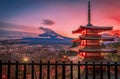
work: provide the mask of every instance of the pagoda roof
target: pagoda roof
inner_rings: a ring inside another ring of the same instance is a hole
[[[112,30],[114,28],[109,26],[102,27],[104,26],[81,26],[76,30],[72,31],[72,33],[80,33],[84,30]]]
[[[80,42],[80,39],[78,38],[73,40],[71,41],[73,42]]]
[[[78,52],[79,52],[80,47],[74,47],[69,50],[73,51],[77,53]]]
[[[90,49],[82,48],[84,49],[79,49],[80,52],[82,52],[92,53],[97,52],[104,52],[105,53],[112,52],[116,53],[118,51],[114,49],[108,49],[102,48]]]
[[[72,31],[72,33],[80,33],[84,30],[83,29],[82,30],[80,26],[77,30]]]
[[[112,30],[113,27],[107,26],[80,26],[82,30],[83,29],[89,29],[102,30]]]
[[[96,37],[92,36],[80,36],[80,39],[83,40],[108,40],[113,41],[115,39],[111,37],[102,37],[94,36]]]
[[[89,53],[100,52],[105,52],[106,53],[111,52],[116,53],[118,51],[114,49],[110,49],[100,48],[90,48],[84,47],[86,48],[78,47],[73,47],[75,48],[71,48],[70,50],[76,52],[76,53],[79,52],[85,52]]]

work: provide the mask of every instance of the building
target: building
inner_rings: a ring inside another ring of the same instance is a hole
[[[101,42],[108,41],[112,41],[115,39],[111,37],[102,37],[99,33],[110,30],[114,29],[112,28],[114,27],[106,26],[95,26],[91,24],[91,9],[90,0],[88,2],[88,24],[85,26],[81,26],[76,30],[75,30],[72,32],[73,34],[78,33],[80,34],[79,38],[72,41],[75,42],[79,42],[79,43],[78,47],[71,48],[71,51],[73,51],[77,53],[77,54],[81,59],[82,62],[84,60],[82,59],[87,59],[87,58],[95,60],[98,59],[98,60],[102,58],[104,58],[104,54],[103,56],[102,53],[109,53],[107,52],[111,53],[115,53],[117,51],[114,49],[110,49],[102,48],[101,44],[103,43]]]

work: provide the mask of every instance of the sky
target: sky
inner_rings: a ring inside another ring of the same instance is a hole
[[[0,0],[0,29],[10,30],[19,31],[36,33],[40,33],[39,27],[43,27],[52,29],[53,30],[58,33],[68,37],[75,37],[78,35],[72,34],[72,31],[78,29],[80,25],[87,25],[87,5],[88,0]],[[115,30],[116,29],[120,29],[120,0],[91,0],[91,14],[92,24],[97,26],[113,26]]]

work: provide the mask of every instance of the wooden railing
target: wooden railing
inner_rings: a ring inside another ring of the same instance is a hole
[[[70,62],[64,62],[66,61],[61,62],[55,61],[57,62],[53,62],[47,61],[49,62],[44,62],[40,61],[39,63],[35,63],[33,60],[31,63],[25,63],[27,62],[21,63],[20,64],[17,60],[15,63],[9,61],[6,63],[5,63],[1,61],[0,62],[0,79],[67,79],[65,78],[74,79],[120,79],[120,64],[116,62],[112,63],[109,62],[105,63],[102,62],[98,63],[94,63],[96,62],[91,63],[85,62],[85,63],[78,61],[78,63],[73,63],[72,61]],[[29,72],[27,71],[30,70]],[[76,75],[78,76],[75,76]]]

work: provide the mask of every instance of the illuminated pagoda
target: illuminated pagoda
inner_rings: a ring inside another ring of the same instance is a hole
[[[113,29],[113,27],[105,26],[106,27],[102,26],[93,26],[91,23],[91,9],[90,0],[88,2],[88,22],[87,26],[81,26],[76,30],[75,30],[71,33],[75,34],[73,33],[79,33],[80,35],[78,39],[75,39],[71,42],[75,43],[73,42],[79,42],[80,44],[79,43],[78,47],[71,48],[70,50],[76,52],[77,54],[77,56],[80,56],[78,57],[82,59],[80,60],[79,58],[79,61],[83,61],[83,60],[87,59],[100,60],[104,58],[104,54],[103,56],[102,53],[114,53],[117,51],[113,49],[110,49],[102,48],[101,44],[103,43],[101,42],[108,41],[112,41],[115,39],[111,37],[102,37],[100,34],[101,32],[108,31]],[[93,62],[91,60],[89,61]],[[86,60],[88,61],[90,60]]]

